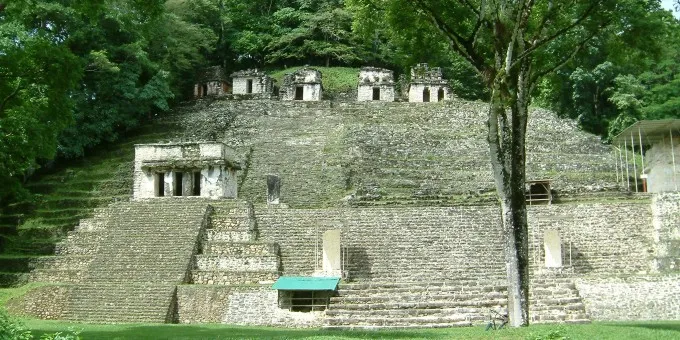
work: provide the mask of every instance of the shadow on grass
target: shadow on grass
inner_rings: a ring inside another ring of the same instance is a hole
[[[680,332],[680,323],[671,321],[667,322],[660,321],[658,322],[648,322],[640,323],[630,322],[618,324],[614,323],[610,325],[622,327],[632,327],[643,328],[653,330],[663,330]]]
[[[426,330],[418,331],[396,330],[392,331],[386,330],[375,331],[367,330],[334,330],[312,329],[297,329],[262,327],[248,327],[209,325],[166,325],[162,324],[156,325],[89,325],[69,324],[74,330],[82,329],[81,335],[83,339],[189,339],[284,339],[332,338],[371,339],[380,338],[399,339],[428,338],[432,336]],[[32,332],[37,337],[47,333],[55,333],[53,329],[36,328]]]

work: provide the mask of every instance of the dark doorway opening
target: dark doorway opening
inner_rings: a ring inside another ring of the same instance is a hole
[[[251,94],[253,90],[253,81],[252,79],[248,79],[246,82],[246,92],[247,94]]]
[[[430,92],[429,88],[426,87],[423,91],[423,102],[430,102]]]
[[[163,197],[165,194],[165,188],[164,173],[156,173],[155,176],[156,192],[156,196],[159,197]]]
[[[444,100],[444,89],[442,88],[441,87],[438,91],[438,101],[440,101],[440,102]]]
[[[194,172],[193,175],[193,186],[192,195],[195,196],[200,196],[200,192],[201,188],[200,187],[201,173],[199,172]]]
[[[297,86],[295,90],[295,100],[303,100],[303,98],[304,90],[302,86]]]
[[[175,172],[174,175],[174,181],[173,179],[174,188],[173,195],[176,196],[182,196],[183,190],[183,184],[182,182],[183,178],[183,174],[180,172]]]
[[[373,90],[372,96],[372,100],[380,101],[380,88],[378,87],[374,87]]]
[[[203,84],[202,87],[202,92],[201,97],[206,96],[208,93],[208,86],[207,84]]]

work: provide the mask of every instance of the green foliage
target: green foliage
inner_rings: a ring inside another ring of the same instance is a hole
[[[557,111],[560,115],[578,119],[580,125],[586,130],[600,135],[605,139],[610,140],[623,129],[639,119],[680,118],[680,103],[677,99],[680,94],[680,82],[676,81],[680,39],[680,27],[677,20],[672,19],[668,12],[660,8],[658,2],[643,2],[627,1],[620,7],[619,16],[607,26],[599,37],[593,40],[570,62],[557,72],[549,76],[537,89],[535,94],[539,104]]]
[[[565,334],[567,334],[566,328],[562,326],[558,326],[558,328],[552,329],[546,333],[538,334],[538,335],[531,333],[527,338],[527,340],[571,340],[571,338]]]
[[[30,331],[26,329],[24,325],[18,321],[10,317],[8,313],[3,309],[0,308],[0,340],[29,340],[33,338]]]

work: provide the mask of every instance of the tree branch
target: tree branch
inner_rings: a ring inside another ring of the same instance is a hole
[[[466,40],[462,35],[449,27],[439,15],[422,0],[414,0],[421,7],[437,29],[450,39],[451,47],[472,64],[479,72],[486,73],[488,69],[487,65],[485,65],[483,59],[479,57],[470,41]]]
[[[597,30],[593,32],[587,37],[580,42],[574,49],[571,54],[556,64],[552,67],[538,73],[530,80],[531,91],[533,91],[533,88],[538,80],[539,79],[557,70],[565,65],[574,58],[577,53],[591,40],[597,35],[601,29],[609,25],[612,21],[609,21],[604,24]]]
[[[2,114],[4,110],[6,105],[12,98],[16,96],[21,89],[21,82],[19,82],[13,92],[11,93],[6,97],[4,99],[0,105],[0,114]]]
[[[522,59],[544,45],[550,42],[563,35],[572,29],[581,24],[584,20],[588,18],[594,9],[600,4],[602,0],[598,0],[593,2],[582,14],[579,18],[570,24],[560,29],[553,34],[539,41],[535,42],[523,53],[516,58],[512,66],[513,67]]]

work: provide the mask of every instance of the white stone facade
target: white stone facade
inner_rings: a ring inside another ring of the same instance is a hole
[[[225,144],[214,142],[200,143],[156,144],[135,144],[134,179],[133,199],[141,199],[159,197],[191,196],[209,198],[237,198],[237,185],[236,172],[239,168],[238,164],[228,159],[229,152]]]
[[[670,137],[654,145],[646,152],[645,159],[645,167],[644,171],[647,175],[647,191],[652,193],[676,191],[680,188],[680,137],[674,137],[671,145]]]
[[[395,89],[393,72],[386,69],[371,67],[365,67],[360,70],[357,92],[357,101],[370,101],[393,102],[395,99]]]
[[[247,70],[236,72],[231,75],[233,82],[232,93],[238,95],[261,94],[271,95],[273,91],[273,79],[264,73],[256,69],[252,70]]]
[[[321,101],[322,97],[322,75],[320,71],[312,68],[305,67],[291,74],[287,74],[284,76],[283,83],[280,90],[280,96],[281,100]]]
[[[419,64],[411,68],[411,80],[409,88],[409,102],[437,102],[449,100],[452,98],[450,87],[447,80],[443,79],[441,68],[431,68],[426,64]]]

